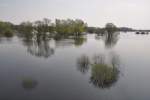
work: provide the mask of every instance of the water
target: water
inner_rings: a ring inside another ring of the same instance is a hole
[[[148,100],[150,91],[150,45],[150,35],[137,35],[133,33],[121,33],[110,37],[108,36],[104,36],[88,35],[84,37],[84,39],[77,41],[70,39],[65,39],[57,41],[53,40],[40,42],[23,40],[23,39],[16,37],[9,39],[2,38],[0,42],[0,100]],[[94,67],[94,64],[98,64],[103,66]],[[112,73],[112,65],[114,69]]]

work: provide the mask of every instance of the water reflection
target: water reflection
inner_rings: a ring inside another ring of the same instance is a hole
[[[88,39],[82,36],[79,36],[74,38],[75,44],[75,46],[79,47],[77,46],[82,46],[87,40]]]
[[[0,43],[1,43],[5,41],[11,42],[13,37],[14,37],[14,34],[12,33],[7,33],[3,34],[0,34]]]
[[[0,37],[0,43],[2,43],[6,41],[7,42],[11,42],[12,40],[12,38],[2,37]]]
[[[88,65],[90,65],[90,61],[88,57],[89,56],[83,55],[81,57],[77,59],[77,67],[80,72],[84,74],[88,71],[90,66]]]
[[[38,57],[48,58],[49,57],[54,54],[54,49],[49,42],[50,41],[49,34],[45,33],[41,33],[37,31],[34,30],[34,32],[31,26],[30,28],[28,24],[28,28],[27,26],[26,28],[24,24],[23,26],[24,26],[18,35],[22,40],[23,44],[27,47],[27,51],[32,55]],[[27,23],[29,24],[31,23]]]
[[[29,78],[27,78],[23,80],[22,83],[22,87],[27,90],[31,90],[35,88],[37,88],[35,87],[39,84],[38,83],[36,80]]]
[[[69,47],[74,46],[79,47],[83,45],[85,42],[86,44],[87,38],[83,36],[77,36],[77,37],[63,38],[64,39],[55,40],[55,43],[56,47],[66,47],[71,46]]]
[[[110,48],[114,47],[117,43],[119,39],[119,34],[121,33],[114,31],[105,31],[105,35],[104,33],[102,40],[103,38],[105,45],[106,48]]]
[[[91,61],[89,59],[91,58],[87,57],[89,56],[83,55],[79,58],[77,60],[78,70],[83,73],[88,72],[86,71],[91,70],[90,83],[92,83],[95,87],[102,88],[110,88],[115,83],[116,83],[119,77],[119,69],[120,63],[119,58],[114,52],[110,52],[110,53],[107,54],[109,55],[98,54],[93,57]]]
[[[49,39],[48,40],[46,39],[35,39],[31,38],[33,39],[24,39],[23,42],[26,47],[27,45],[27,51],[32,55],[38,57],[42,57],[47,58],[54,54],[55,49],[52,45]]]
[[[109,49],[113,48],[117,43],[119,39],[120,32],[116,31],[109,31],[105,30],[104,32],[100,34],[96,34],[95,39],[97,40],[101,40],[102,39],[104,41],[105,45],[106,48]]]
[[[32,55],[38,57],[49,58],[51,56],[55,53],[55,49],[57,49],[57,47],[75,46],[78,47],[82,45],[86,42],[86,37],[82,36],[75,37],[65,38],[61,38],[56,40],[48,36],[44,36],[47,34],[45,33],[46,34],[29,33],[33,35],[30,35],[26,33],[23,33],[20,35],[19,36],[21,39],[24,45],[25,46],[27,47],[27,51]]]

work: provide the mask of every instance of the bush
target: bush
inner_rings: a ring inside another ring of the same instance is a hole
[[[109,66],[106,64],[94,64],[92,67],[92,73],[91,80],[94,85],[102,88],[109,87],[110,86],[117,80],[118,76],[118,72],[117,68],[110,66]]]

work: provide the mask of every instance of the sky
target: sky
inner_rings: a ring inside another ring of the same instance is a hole
[[[103,27],[104,27],[106,23],[110,22],[115,24],[116,26],[121,27],[129,27],[139,29],[150,29],[150,0],[0,0],[0,20],[5,21],[9,21],[13,23],[18,24],[23,21],[31,21],[40,20],[44,18],[48,18],[53,20],[54,22],[55,18],[64,19],[70,18],[73,19],[81,19],[88,23],[88,26]]]

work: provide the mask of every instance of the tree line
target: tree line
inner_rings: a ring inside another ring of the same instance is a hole
[[[23,33],[29,35],[29,34],[32,35],[31,33],[37,34],[39,36],[43,35],[44,38],[46,35],[53,36],[65,36],[63,37],[70,36],[78,36],[82,34],[84,31],[85,33],[85,29],[87,25],[85,22],[79,19],[74,20],[70,19],[64,20],[56,19],[54,23],[49,19],[45,18],[43,20],[35,21],[36,22],[32,22],[26,21],[28,22],[22,22],[20,25],[16,26],[16,30],[20,33]]]
[[[20,35],[24,35],[30,37],[31,37],[36,34],[39,37],[43,36],[42,37],[44,38],[48,36],[64,37],[69,36],[78,36],[83,35],[81,34],[85,32],[88,33],[93,33],[102,34],[106,31],[105,30],[111,31],[115,31],[118,30],[116,26],[112,23],[107,23],[105,27],[104,28],[96,27],[89,27],[87,24],[87,23],[80,19],[74,19],[76,20],[70,19],[57,19],[53,22],[49,19],[45,18],[42,20],[40,20],[33,22],[28,21],[20,23],[19,25],[15,25],[9,22],[6,22],[0,21],[0,36],[6,36],[10,37],[14,35],[14,33],[18,33]]]

